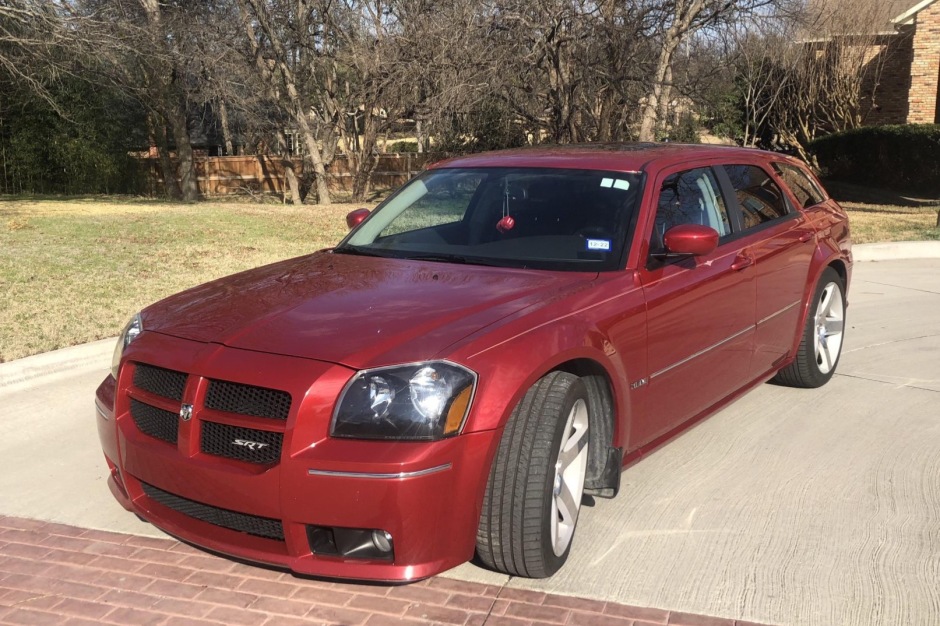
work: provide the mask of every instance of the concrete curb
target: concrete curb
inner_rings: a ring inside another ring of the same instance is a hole
[[[76,346],[61,349],[0,364],[0,389],[8,389],[39,378],[46,378],[58,375],[70,375],[81,369],[101,369],[103,378],[108,369],[116,340],[114,337]]]
[[[933,259],[940,258],[940,241],[908,241],[906,242],[897,242],[862,244],[853,245],[853,259],[858,262],[922,259]]]

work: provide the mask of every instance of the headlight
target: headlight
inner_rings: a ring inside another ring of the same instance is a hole
[[[468,413],[476,381],[476,374],[468,369],[448,362],[436,361],[360,371],[346,386],[339,400],[332,424],[331,435],[337,437],[372,439],[434,440],[458,434]]]
[[[114,350],[111,371],[112,376],[117,379],[120,367],[120,363],[124,350],[130,343],[136,339],[143,330],[140,314],[136,313],[126,325],[121,332]]]

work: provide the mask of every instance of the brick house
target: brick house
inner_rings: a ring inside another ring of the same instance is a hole
[[[916,123],[940,123],[940,108],[937,103],[940,90],[940,0],[885,0],[882,5],[888,20],[873,47],[873,57],[881,56],[882,69],[865,123],[870,125]]]

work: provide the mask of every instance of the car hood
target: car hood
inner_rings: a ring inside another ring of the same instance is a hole
[[[323,252],[270,265],[220,279],[171,296],[145,309],[143,316],[145,330],[243,349],[314,359],[361,368],[433,358],[454,342],[517,311],[589,283],[597,274],[549,272],[334,254]]]

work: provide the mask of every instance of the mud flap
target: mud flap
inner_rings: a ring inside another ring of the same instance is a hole
[[[623,461],[623,448],[616,448],[612,447],[608,449],[606,465],[601,475],[585,484],[584,493],[590,495],[602,498],[612,498],[616,496],[619,491],[622,465]]]

